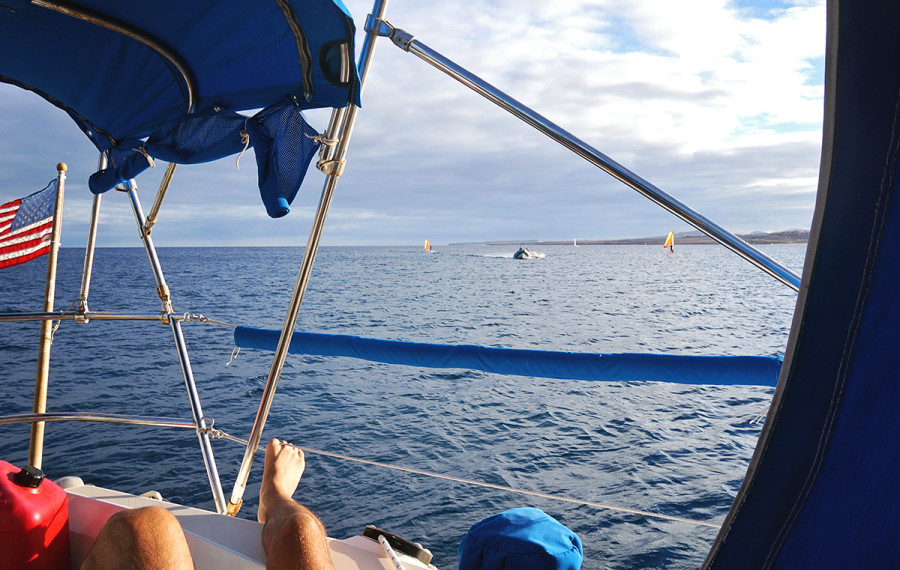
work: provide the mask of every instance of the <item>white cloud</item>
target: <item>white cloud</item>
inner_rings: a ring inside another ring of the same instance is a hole
[[[389,20],[535,109],[634,171],[664,162],[663,180],[691,178],[699,181],[680,198],[715,219],[717,212],[703,211],[704,167],[719,177],[707,187],[753,188],[761,180],[777,179],[764,155],[788,155],[804,167],[801,178],[803,185],[815,179],[820,138],[822,84],[813,62],[824,54],[824,6],[820,3],[767,14],[765,18],[746,17],[724,2],[593,2],[469,4],[467,18],[444,14],[445,7],[409,1],[392,3]],[[410,56],[385,43],[379,47],[379,60],[366,95],[367,112],[392,134],[388,142],[401,158],[400,168],[415,180],[412,167],[429,161],[418,156],[426,150],[443,153],[452,170],[494,159],[496,172],[482,171],[485,177],[535,201],[545,200],[539,190],[531,191],[535,174],[514,180],[508,175],[524,163],[560,173],[577,170],[575,178],[558,177],[557,187],[583,185],[606,188],[604,196],[629,191],[607,181],[598,171],[579,168],[550,148],[554,144],[526,127],[515,126],[497,110]],[[699,164],[696,156],[731,158],[736,172]],[[734,230],[775,229],[764,217],[749,218]],[[391,100],[403,109],[399,118],[390,123],[381,114]],[[795,216],[795,226],[808,225],[812,209],[812,198],[803,216]],[[411,119],[430,121],[431,130],[412,126]],[[431,189],[452,190],[434,179]],[[628,231],[610,223],[607,232]],[[745,163],[751,157],[760,161],[752,169]],[[548,154],[559,160],[555,165],[543,160]],[[509,212],[493,210],[498,219]],[[438,86],[422,86],[427,79]]]
[[[423,0],[391,0],[387,19],[693,207],[737,232],[807,226],[811,217],[820,139],[825,3],[801,1],[781,10],[769,11],[722,0],[691,0],[687,3],[653,0],[427,2]],[[380,39],[344,173],[333,204],[323,243],[416,243],[427,232],[434,243],[528,236],[539,238],[640,236],[659,234],[658,223],[672,219],[611,178],[424,63]],[[247,154],[236,171],[233,158],[209,166],[179,167],[156,237],[158,245],[186,245],[192,240],[274,244],[302,239],[321,190],[321,176],[313,170],[289,217],[269,223],[259,201],[252,154]],[[70,161],[71,207],[89,204],[84,183],[97,162],[91,146],[64,115],[30,94],[2,86],[0,153],[16,164],[0,176],[3,190],[43,179],[46,168],[23,170],[27,164]],[[161,171],[140,177],[145,209],[149,208]],[[361,29],[371,2],[351,0],[347,4]],[[124,205],[112,210],[114,218],[127,217]],[[239,217],[250,230],[233,231]],[[324,125],[323,113],[313,113],[315,125]],[[132,244],[133,227],[120,232]],[[77,217],[78,233],[87,220]]]

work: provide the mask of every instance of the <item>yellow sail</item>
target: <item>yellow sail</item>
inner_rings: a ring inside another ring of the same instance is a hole
[[[674,233],[670,232],[667,237],[663,247],[668,249],[673,250],[674,238]]]
[[[431,249],[431,247],[428,239],[426,237],[424,248],[425,251],[430,251]]]

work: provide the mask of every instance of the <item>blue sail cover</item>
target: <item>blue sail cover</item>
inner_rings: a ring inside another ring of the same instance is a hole
[[[515,349],[469,345],[449,345],[388,340],[347,335],[294,332],[289,347],[289,353],[351,357],[377,362],[431,368],[453,368],[477,370],[499,374],[549,378],[595,381],[656,381],[686,384],[775,386],[782,360],[774,357],[736,356],[706,356],[647,354],[607,354]],[[281,335],[280,331],[237,326],[233,335],[237,347],[274,350]]]
[[[900,153],[900,3],[871,0],[835,0],[829,3],[824,140],[818,199],[796,315],[781,376],[772,407],[744,483],[707,559],[706,567],[718,569],[809,568],[896,568],[900,563],[898,474],[900,470],[900,321],[900,208],[898,160]]]

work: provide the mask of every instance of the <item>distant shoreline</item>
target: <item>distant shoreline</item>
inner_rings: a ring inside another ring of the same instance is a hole
[[[809,237],[809,230],[791,230],[787,231],[769,233],[759,232],[737,236],[748,243],[757,245],[774,244],[807,244]],[[604,240],[578,239],[577,245],[651,245],[662,244],[665,240],[665,235],[655,237],[611,239]],[[573,245],[573,240],[494,240],[485,242],[474,242],[483,245],[533,245],[537,246],[552,245]],[[675,235],[675,242],[676,246],[687,245],[709,245],[717,243],[706,235],[699,235],[692,233],[688,235]],[[450,245],[473,245],[474,243],[463,244],[459,243]]]
[[[788,231],[768,233],[760,232],[738,236],[747,242],[756,245],[779,244],[807,244],[810,232],[806,230],[791,230]],[[573,240],[506,239],[498,240],[463,242],[456,242],[445,244],[435,244],[439,247],[452,246],[495,246],[512,247],[573,246]],[[663,245],[666,236],[655,236],[656,237],[608,239],[604,240],[590,239],[577,239],[577,246],[599,245]],[[187,248],[304,248],[306,244],[278,245],[228,245],[224,244],[157,245],[157,249]],[[686,245],[711,245],[716,243],[710,238],[697,232],[686,232],[675,236],[675,247]],[[324,245],[321,247],[414,247],[408,244],[352,245]],[[108,245],[98,246],[98,249],[144,249],[138,244]],[[62,246],[63,251],[71,249],[84,251],[85,245],[74,245]]]

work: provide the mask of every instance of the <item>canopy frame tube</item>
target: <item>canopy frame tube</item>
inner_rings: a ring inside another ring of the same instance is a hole
[[[171,327],[194,421],[198,429],[197,434],[217,512],[221,514],[226,512],[226,503],[212,449],[205,419],[203,413],[181,327],[180,319],[166,318]],[[163,304],[163,316],[167,317],[173,313],[168,287],[151,237],[145,230],[146,222],[138,196],[136,182],[132,179],[127,183],[129,196],[141,239],[157,284],[157,291]]]
[[[60,0],[31,0],[32,4],[54,11],[61,14],[87,22],[138,41],[158,54],[167,61],[172,69],[178,72],[172,74],[182,89],[186,104],[185,112],[190,113],[195,110],[197,89],[196,81],[190,68],[179,54],[159,40],[128,24],[113,19],[88,9]]]
[[[171,184],[177,163],[169,163],[161,181],[157,194],[146,219],[143,231],[149,235],[156,222],[164,199]]]
[[[344,110],[333,113],[329,131],[339,127],[339,139],[333,151],[329,151],[324,154],[329,159],[320,161],[320,167],[327,175],[318,207],[312,225],[281,333],[266,382],[258,411],[251,430],[227,509],[228,515],[235,516],[240,509],[252,462],[262,436],[262,432],[270,410],[285,361],[303,297],[307,286],[332,198],[339,178],[343,171],[344,161],[358,110],[355,105],[351,104]],[[367,33],[360,54],[360,91],[364,88],[365,80],[374,50],[377,34]],[[387,0],[375,0],[372,12],[378,18],[382,18],[387,7]],[[330,131],[329,136],[336,134]]]
[[[92,202],[91,217],[86,245],[78,305],[76,311],[81,317],[77,322],[88,322],[84,316],[88,311],[88,299],[94,259],[101,203],[101,194],[94,194]],[[98,162],[98,171],[105,169],[107,165],[107,155],[105,152],[100,154]]]
[[[799,291],[800,277],[795,273],[746,242],[610,158],[549,120],[430,48],[402,29],[395,28],[384,19],[369,17],[365,28],[368,33],[388,37],[400,48],[415,55],[538,130],[590,162],[660,206],[693,226],[795,291]]]
[[[88,304],[88,299],[92,274],[98,228],[99,217],[101,202],[101,194],[94,194],[92,202],[91,219],[90,219],[88,236],[86,244],[84,261],[78,305],[76,309],[77,313],[82,316],[79,322],[87,322]]]

